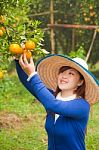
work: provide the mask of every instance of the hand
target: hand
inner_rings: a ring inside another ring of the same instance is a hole
[[[22,54],[19,59],[19,63],[22,68],[24,71],[28,76],[35,72],[35,68],[34,63],[32,57],[31,57],[29,61],[27,60],[26,55],[26,54]]]

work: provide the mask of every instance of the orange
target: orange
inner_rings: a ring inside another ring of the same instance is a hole
[[[84,13],[83,12],[83,16],[86,16],[88,14]]]
[[[99,28],[97,28],[96,31],[99,32]]]
[[[93,6],[91,4],[89,8],[91,11],[93,8]]]
[[[5,31],[6,30],[5,27],[2,26],[0,29],[0,30]]]
[[[0,71],[0,79],[3,79],[4,74],[2,73],[4,72]]]
[[[0,28],[0,36],[3,36],[3,32]]]
[[[24,50],[25,55],[26,53],[26,58],[29,59],[33,56],[32,55],[31,51]]]
[[[90,18],[85,17],[84,19],[86,23],[87,22],[90,21]]]
[[[16,54],[22,54],[23,52],[23,50],[20,45],[19,45],[15,43],[11,44],[10,43],[9,49],[11,53]]]
[[[96,14],[94,12],[90,12],[90,16],[92,17]]]
[[[13,24],[13,27],[16,27],[16,24]]]
[[[34,42],[30,40],[28,41],[26,41],[25,46],[25,47],[27,50],[31,50],[35,49],[36,46]]]
[[[3,23],[5,22],[5,18],[2,14],[0,17],[0,22]]]

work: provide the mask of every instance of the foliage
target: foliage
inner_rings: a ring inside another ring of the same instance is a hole
[[[78,57],[83,58],[81,59],[85,59],[85,48],[84,50],[83,46],[79,46],[81,47],[76,51],[71,51],[69,54],[69,56],[73,58]]]
[[[7,1],[7,3],[3,2],[3,1],[0,3],[2,8],[2,10],[0,18],[0,29],[3,29],[3,34],[0,38],[0,68],[5,69],[7,69],[9,64],[13,59],[12,55],[9,50],[9,45],[12,43],[17,43],[20,45],[26,41],[29,40],[31,40],[35,42],[36,46],[35,50],[33,51],[33,55],[34,59],[39,59],[37,58],[42,57],[44,56],[44,52],[42,50],[42,46],[43,46],[42,42],[43,42],[44,33],[42,29],[40,27],[41,22],[38,20],[32,20],[28,17],[29,7],[29,1],[25,0],[21,0],[19,1]]]
[[[56,0],[58,1],[54,1],[54,22],[57,24],[72,24],[91,25],[99,25],[99,10],[98,12],[99,5],[98,1],[94,0],[96,1],[90,0],[92,1],[84,0],[73,1],[69,0]],[[83,47],[85,50],[85,54],[87,55],[91,42],[94,31],[94,30],[81,29],[63,28],[58,27],[60,28],[55,27],[54,29],[55,35],[55,53],[62,53],[67,55],[72,51],[70,50],[77,51],[82,44],[83,42]],[[47,13],[50,12],[50,3],[46,1],[47,2],[43,3],[43,0],[37,0],[37,4],[35,0],[31,3],[30,7],[31,6],[30,12],[31,18],[41,20],[42,22],[42,28],[46,29],[45,36],[44,40],[45,44],[45,49],[48,49],[46,50],[51,51],[50,38],[50,28],[48,28],[47,24],[50,24],[50,13]],[[94,63],[95,63],[99,60],[98,55],[98,50],[99,36],[99,32],[97,32],[97,35],[94,43],[93,50],[92,48],[93,52],[91,54],[89,62]],[[45,14],[39,15],[37,14],[43,12],[45,12]],[[49,29],[47,31],[46,27],[47,28]],[[74,35],[74,40],[73,37],[73,33]]]

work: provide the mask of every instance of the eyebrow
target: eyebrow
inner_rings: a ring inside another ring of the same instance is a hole
[[[71,68],[69,70],[74,72],[78,72],[77,73],[79,72],[75,69]]]

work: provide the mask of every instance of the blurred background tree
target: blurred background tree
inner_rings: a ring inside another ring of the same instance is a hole
[[[99,13],[98,8],[99,10],[99,5],[98,1],[94,0],[96,1],[90,0],[91,1],[85,0],[81,0],[77,1],[67,0],[68,1],[62,0],[54,0],[54,23],[59,24],[73,24],[92,25],[99,25]],[[54,31],[55,35],[55,53],[62,53],[68,55],[71,51],[75,51],[76,52],[80,47],[81,46],[83,47],[85,51],[84,55],[86,56],[90,46],[92,39],[94,31],[94,30],[81,29],[65,28],[58,28],[56,27]],[[50,27],[49,29],[47,25],[50,23],[50,1],[36,0],[38,1],[34,0],[33,1],[30,6],[31,7],[30,12],[30,16],[31,18],[40,20],[42,23],[42,27],[45,31],[45,40],[44,38],[45,44],[45,48],[49,51],[51,51],[50,34]],[[97,34],[92,51],[89,61],[89,62],[94,63],[95,63],[99,60],[98,53],[98,47],[97,43],[99,42],[99,34],[97,29]]]

